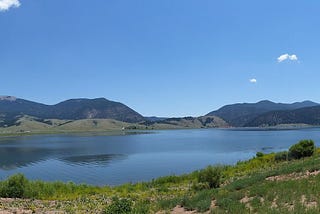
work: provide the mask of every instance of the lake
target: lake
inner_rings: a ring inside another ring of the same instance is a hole
[[[215,164],[233,164],[240,160],[250,159],[259,151],[266,153],[275,152],[288,149],[293,144],[302,139],[313,139],[317,145],[320,141],[320,128],[309,128],[307,129],[283,130],[272,131],[268,130],[212,129],[178,130],[164,130],[138,134],[130,133],[114,136],[73,135],[49,135],[6,137],[0,137],[0,179],[4,179],[8,176],[17,173],[23,173],[30,179],[38,179],[48,181],[72,181],[76,183],[85,183],[95,185],[116,185],[131,182],[147,181],[161,176],[186,173]]]

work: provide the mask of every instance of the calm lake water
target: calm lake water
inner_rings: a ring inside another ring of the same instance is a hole
[[[30,179],[39,179],[47,181],[72,181],[78,183],[84,183],[96,185],[116,185],[129,182],[147,181],[160,176],[187,173],[205,167],[210,164],[233,164],[240,160],[244,160],[255,156],[256,152],[261,151],[266,153],[288,149],[291,145],[302,139],[313,139],[316,143],[320,143],[320,128],[312,128],[308,129],[288,130],[271,131],[253,130],[210,129],[157,131],[144,134],[132,134],[113,136],[67,135],[52,135],[9,137],[0,137],[0,179],[4,179],[8,176],[17,173],[23,173]]]

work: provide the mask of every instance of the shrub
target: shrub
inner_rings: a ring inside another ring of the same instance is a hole
[[[2,183],[1,188],[1,197],[18,198],[23,198],[28,184],[28,181],[23,174],[15,174],[17,175],[10,176],[7,180]]]
[[[301,140],[299,143],[295,144],[294,145],[290,147],[289,152],[290,156],[296,159],[299,159],[304,157],[308,157],[312,155],[314,155],[313,154],[315,150],[315,145],[313,141],[311,140]]]
[[[197,210],[197,211],[202,213],[210,209],[211,202],[214,194],[212,190],[204,190],[199,192],[198,192],[194,195],[185,195],[182,200],[181,203],[182,206],[187,210]]]
[[[277,162],[282,161],[289,160],[289,153],[286,151],[281,151],[283,152],[279,152],[275,154],[275,161],[279,161]]]
[[[206,182],[207,183],[198,182],[194,182],[191,187],[193,189],[191,190],[198,191],[204,190],[206,189],[210,189],[210,187],[208,183]]]
[[[215,188],[219,187],[220,183],[221,175],[222,170],[221,167],[217,167],[209,166],[208,167],[204,169],[199,171],[198,176],[198,182],[201,183],[207,183],[209,186],[209,188]]]
[[[261,152],[257,152],[256,155],[256,157],[260,158],[258,157],[263,157],[264,155],[265,154]]]
[[[181,203],[182,199],[179,197],[175,197],[171,198],[166,198],[160,199],[157,201],[158,207],[162,210],[166,210],[174,208],[176,205]]]
[[[132,206],[133,204],[131,200],[125,198],[121,199],[120,199],[116,197],[114,198],[113,199],[112,204],[108,206],[104,212],[106,214],[126,214],[131,212],[132,210]]]

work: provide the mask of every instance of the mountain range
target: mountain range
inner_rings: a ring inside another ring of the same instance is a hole
[[[262,114],[258,116],[246,124],[245,125],[246,127],[271,126],[275,126],[281,124],[299,124],[316,125],[320,125],[320,106],[311,106],[313,107],[308,107],[291,110],[273,111]]]
[[[3,119],[2,120],[12,121],[14,118],[18,118],[27,115],[44,119],[61,119],[68,120],[91,119],[112,119],[125,122],[133,123],[140,122],[145,120],[143,116],[138,113],[127,106],[121,103],[108,100],[104,98],[88,99],[72,99],[64,101],[54,105],[47,105],[26,100],[17,98],[10,96],[0,96],[0,115]]]
[[[280,103],[276,103],[266,100],[255,103],[238,103],[224,106],[217,110],[211,112],[204,116],[200,117],[167,118],[151,117],[145,117],[124,104],[108,100],[104,98],[87,99],[85,98],[67,100],[54,105],[48,105],[10,96],[0,96],[0,127],[6,128],[10,130],[20,130],[21,126],[25,130],[37,129],[42,130],[48,129],[63,130],[92,130],[119,129],[123,128],[134,129],[160,129],[183,128],[201,128],[224,127],[257,127],[274,126],[282,124],[297,124],[320,125],[320,104],[310,101],[297,102],[290,104]]]
[[[301,114],[309,114],[309,109],[304,110],[304,108],[315,107],[315,109],[320,108],[319,104],[311,101],[296,102],[291,104],[277,103],[272,102],[267,100],[264,100],[256,103],[240,103],[223,106],[223,107],[215,111],[210,112],[205,116],[216,116],[221,118],[225,120],[230,126],[239,127],[243,127],[255,125],[256,126],[260,126],[264,124],[269,124],[269,122],[263,120],[270,120],[268,113],[275,112],[283,112],[273,116],[280,118],[274,120],[279,122],[277,123],[272,123],[272,125],[278,125],[280,121],[284,123],[288,123],[291,121],[281,117],[289,117],[285,116],[288,112],[292,112],[293,110],[300,109]],[[309,121],[304,121],[297,119],[292,121],[300,123],[307,122],[306,124],[309,124]]]

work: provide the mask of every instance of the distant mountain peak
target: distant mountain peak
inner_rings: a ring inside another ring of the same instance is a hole
[[[259,104],[273,104],[275,103],[269,100],[262,100],[256,103]]]
[[[61,102],[77,102],[92,101],[111,101],[105,98],[101,97],[99,98],[74,98],[63,101]]]
[[[18,99],[16,97],[12,96],[0,96],[0,100],[12,101],[16,101]]]
[[[295,102],[295,103],[299,103],[310,104],[319,104],[317,103],[316,103],[310,100],[305,100],[301,102]],[[294,104],[294,103],[293,103],[293,104]]]

